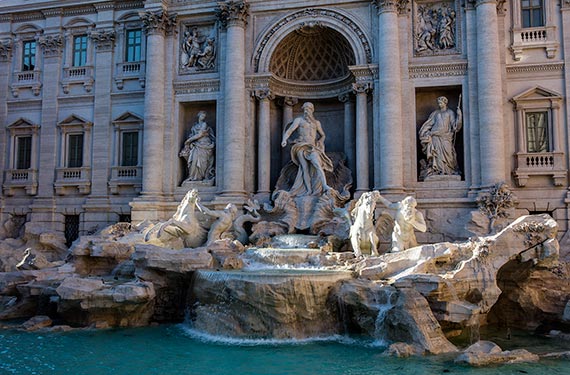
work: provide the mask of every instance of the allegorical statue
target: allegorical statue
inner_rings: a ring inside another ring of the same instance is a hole
[[[392,241],[391,246],[391,252],[396,252],[405,250],[413,247],[418,246],[415,234],[415,229],[426,233],[427,227],[423,214],[416,209],[417,201],[412,196],[408,196],[401,201],[393,203],[382,196],[378,193],[377,202],[382,204],[391,212],[382,216],[389,217],[392,221],[393,227],[391,237]],[[379,218],[377,224],[378,227],[383,227],[381,223],[383,220]]]
[[[208,181],[213,179],[215,175],[214,161],[215,139],[212,130],[205,121],[206,115],[205,111],[200,111],[197,116],[197,121],[192,127],[189,136],[186,140],[182,149],[178,155],[187,161],[188,177],[186,181]]]
[[[429,117],[420,128],[419,133],[419,137],[423,152],[426,156],[427,162],[422,167],[421,175],[424,177],[439,175],[460,175],[455,147],[455,140],[456,134],[462,129],[462,112],[460,108],[461,99],[460,95],[457,109],[455,113],[447,107],[448,103],[448,99],[443,96],[437,98],[439,109],[432,112]]]
[[[299,168],[294,182],[289,192],[291,196],[302,196],[319,195],[331,189],[326,180],[325,171],[329,172],[333,170],[333,164],[331,160],[325,153],[325,134],[320,123],[314,116],[314,105],[309,102],[305,102],[302,107],[304,113],[293,120],[285,131],[281,143],[282,147],[286,147],[290,136],[297,130],[297,138],[292,142],[291,155],[292,162]]]

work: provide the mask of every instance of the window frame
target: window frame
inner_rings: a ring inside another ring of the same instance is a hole
[[[22,54],[20,68],[21,66],[21,71],[32,71],[36,70],[37,62],[37,41],[34,39],[27,39],[22,41]],[[28,50],[27,45],[33,45],[33,47]],[[28,64],[26,63],[30,60]]]
[[[87,66],[87,60],[89,39],[87,34],[80,34],[78,35],[73,35],[72,40],[73,40],[72,45],[72,56],[71,67],[80,67]]]
[[[527,28],[544,27],[546,23],[545,18],[545,11],[544,0],[519,0],[521,4],[520,7],[521,12],[520,12],[522,28]],[[534,19],[533,15],[538,11],[540,12],[540,19],[539,24],[534,24]],[[525,11],[529,12],[528,24],[525,24]],[[535,1],[539,1],[541,5],[533,5],[532,2]],[[524,7],[523,3],[524,1],[528,1],[529,5]]]
[[[135,62],[139,62],[143,61],[143,43],[144,35],[143,31],[141,26],[141,28],[129,28],[125,29],[125,52],[124,56],[123,61],[127,63]],[[130,43],[130,36],[129,38],[130,33],[138,33],[138,44],[135,39],[134,43]],[[133,59],[129,59],[129,52],[132,48],[133,52]],[[137,57],[137,47],[138,49],[138,60]]]
[[[31,169],[32,162],[33,134],[26,134],[24,135],[18,135],[15,137],[14,158],[14,169],[19,170],[27,170]],[[26,145],[24,158],[22,160],[22,151],[23,145],[19,142],[23,140],[28,140],[28,145]]]
[[[542,25],[538,26],[528,26],[524,24],[523,17],[523,13],[522,0],[511,0],[511,11],[512,21],[510,50],[514,61],[520,61],[525,54],[525,50],[540,49],[544,49],[546,54],[546,58],[551,59],[555,58],[560,47],[558,31],[554,18],[556,1],[552,0],[545,1],[541,0],[542,16]]]

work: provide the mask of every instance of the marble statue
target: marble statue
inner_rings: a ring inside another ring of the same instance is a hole
[[[160,245],[172,246],[182,239],[182,247],[195,248],[201,246],[206,240],[207,230],[202,227],[196,215],[196,208],[201,209],[200,200],[197,189],[192,189],[186,193],[172,218],[164,222],[162,222],[150,227],[144,232],[144,242]]]
[[[186,140],[182,149],[178,155],[185,159],[187,163],[188,177],[186,181],[213,181],[215,174],[214,162],[215,140],[212,130],[205,121],[206,115],[205,111],[200,111],[197,116],[197,122],[192,126],[190,134]]]
[[[196,27],[184,32],[184,37],[181,48],[182,49],[181,60],[181,64],[183,68],[188,69],[206,70],[214,68],[215,64],[216,51],[215,46],[215,39],[212,37],[206,37],[202,35]]]
[[[396,252],[405,250],[412,247],[418,246],[415,234],[415,229],[425,233],[427,227],[422,213],[416,209],[417,203],[413,197],[409,196],[398,202],[393,203],[383,197],[379,193],[375,197],[377,202],[383,205],[391,211],[388,215],[393,221],[393,228],[391,236],[392,241],[391,246],[391,252]],[[388,217],[384,213],[383,218]]]
[[[349,235],[355,256],[358,257],[362,256],[364,252],[369,253],[373,256],[378,256],[378,243],[379,241],[374,224],[374,214],[377,202],[381,197],[378,191],[364,192],[357,201],[354,208],[351,212],[351,216],[353,222],[350,228]]]
[[[234,236],[230,232],[231,231],[238,212],[238,208],[234,204],[230,203],[225,207],[223,211],[211,210],[203,206],[199,205],[200,210],[206,215],[216,219],[209,229],[206,246],[213,244],[215,241]]]
[[[461,99],[460,95],[457,109],[455,113],[447,107],[448,99],[443,96],[437,98],[439,109],[433,111],[421,127],[419,131],[419,138],[422,146],[422,150],[426,157],[425,165],[423,163],[421,172],[422,178],[439,175],[460,175],[455,148],[455,140],[456,134],[462,129],[462,112],[460,108]]]
[[[302,116],[295,118],[286,129],[283,135],[281,146],[286,147],[289,139],[293,132],[297,131],[298,136],[292,143],[291,154],[291,158],[293,162],[298,168],[295,180],[289,192],[293,196],[304,196],[319,195],[331,189],[326,180],[325,171],[333,171],[333,164],[331,160],[325,153],[325,134],[320,123],[314,116],[314,105],[309,102],[305,102],[302,107],[304,112]]]

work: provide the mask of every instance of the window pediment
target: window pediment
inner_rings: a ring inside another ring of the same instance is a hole
[[[20,118],[11,124],[6,127],[11,131],[9,132],[22,131],[35,131],[40,128],[40,125],[36,124],[29,120],[24,118]]]
[[[113,120],[113,124],[117,125],[138,124],[143,122],[143,118],[131,112],[127,111],[115,119]]]
[[[70,115],[70,116],[58,123],[58,127],[76,127],[87,128],[92,126],[92,123],[81,117],[77,115],[74,114]]]

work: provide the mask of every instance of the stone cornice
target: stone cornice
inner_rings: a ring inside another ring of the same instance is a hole
[[[169,14],[163,10],[159,10],[157,11],[148,11],[139,13],[141,20],[143,24],[143,29],[147,35],[160,33],[164,35],[172,33],[175,29],[176,24],[177,20],[176,21],[177,14]]]
[[[13,40],[11,39],[0,40],[0,61],[7,61],[11,56],[13,45]]]
[[[30,12],[18,13],[13,14],[12,22],[24,22],[28,21],[41,20],[45,19],[45,18],[44,14],[40,11],[34,11]]]
[[[527,73],[550,72],[556,72],[563,73],[565,64],[562,62],[558,62],[556,63],[529,64],[523,65],[515,65],[507,66],[506,70],[508,74]]]
[[[107,10],[113,10],[115,7],[115,3],[112,1],[107,1],[109,2],[99,3],[93,4],[98,13],[99,12]]]
[[[63,14],[61,14],[65,17],[77,16],[79,15],[92,14],[96,12],[95,7],[91,5],[84,5],[86,6],[82,6],[67,8],[63,9]]]
[[[139,9],[144,7],[144,1],[142,0],[123,0],[115,3],[115,9]]]
[[[51,9],[46,9],[41,11],[45,18],[54,17],[61,17],[63,14],[63,8],[49,8]]]
[[[116,34],[115,30],[111,29],[102,29],[100,30],[98,29],[90,33],[90,38],[94,41],[97,50],[102,52],[106,51],[110,51],[113,49],[115,42]]]
[[[372,0],[372,2],[376,7],[379,14],[386,12],[397,12],[403,14],[407,12],[408,8],[409,0]]]
[[[425,78],[445,77],[454,76],[463,76],[467,75],[467,69],[468,65],[467,62],[460,62],[458,63],[435,64],[429,65],[413,65],[409,66],[408,70],[410,79]]]
[[[230,0],[230,1],[219,3],[216,11],[216,15],[220,22],[222,26],[226,28],[231,26],[235,26],[244,27],[247,25],[247,19],[249,15],[249,5],[246,1],[242,0]]]
[[[61,54],[63,46],[63,38],[61,34],[54,34],[52,35],[44,35],[39,37],[38,43],[41,47],[43,51],[44,56],[49,57],[57,56]]]

